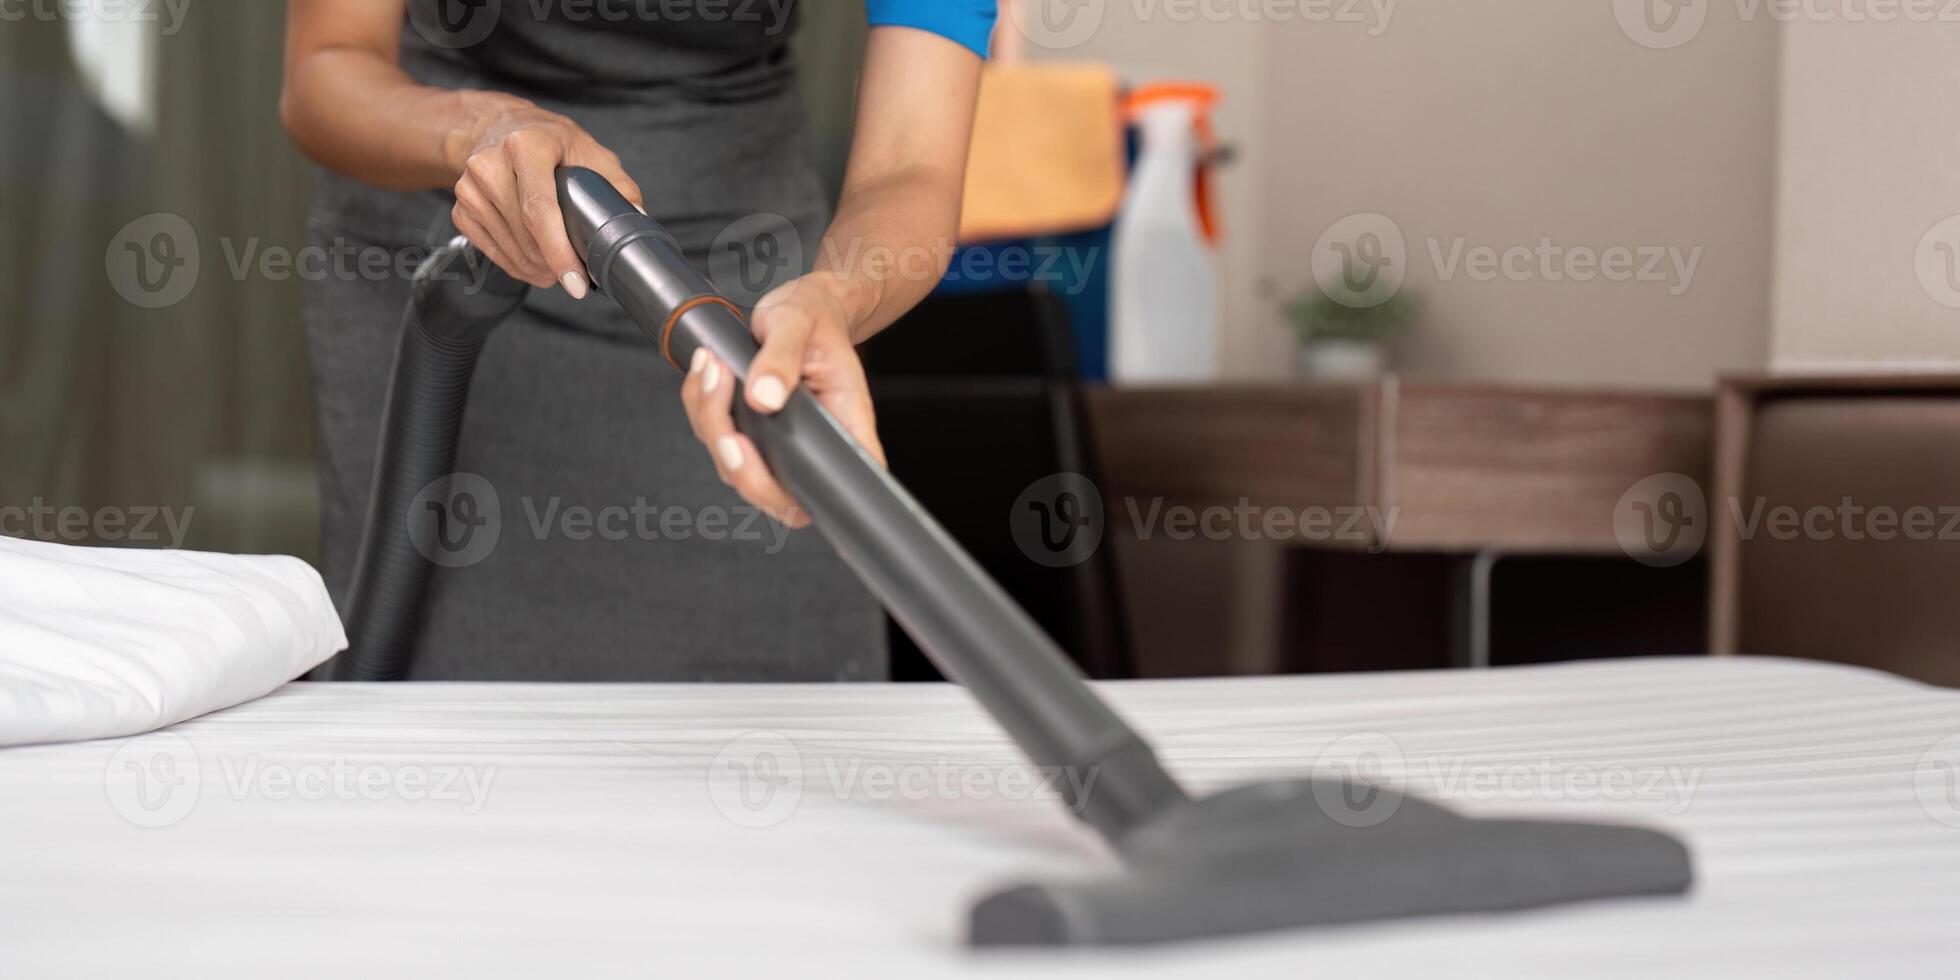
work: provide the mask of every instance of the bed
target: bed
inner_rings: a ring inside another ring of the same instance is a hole
[[[966,904],[1002,883],[1090,872],[1106,860],[1096,841],[1061,814],[1043,782],[957,688],[942,686],[290,685],[264,699],[136,739],[0,750],[0,975],[439,976],[1194,976],[1538,977],[1955,976],[1960,945],[1960,694],[1856,668],[1805,661],[1696,657],[1478,671],[1104,684],[1103,690],[1159,745],[1172,769],[1198,789],[1343,765],[1475,812],[1583,816],[1667,826],[1695,851],[1700,881],[1690,898],[1630,900],[1503,916],[1432,919],[1125,952],[976,954],[960,945]]]

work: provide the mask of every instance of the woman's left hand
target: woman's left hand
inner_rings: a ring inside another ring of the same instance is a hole
[[[865,262],[827,266],[773,290],[757,307],[752,326],[763,347],[751,365],[744,397],[753,409],[768,415],[780,410],[797,384],[805,385],[874,459],[884,464],[865,375],[853,343],[889,325],[927,295],[942,276],[947,254],[939,247],[957,236],[966,163],[982,71],[982,59],[957,43],[927,32],[893,27],[872,28],[859,84],[857,123],[842,193],[820,252],[825,259],[887,255],[897,259],[896,276]],[[683,394],[694,432],[709,451],[722,479],[749,501],[792,528],[811,522],[768,470],[752,441],[736,432],[731,414],[734,379],[727,366],[706,354],[691,365]],[[936,264],[915,276],[906,257],[930,256]]]
[[[886,460],[877,433],[866,377],[852,338],[853,323],[833,292],[835,278],[819,274],[790,281],[764,297],[755,310],[751,326],[762,348],[751,364],[743,394],[750,407],[766,415],[780,411],[797,385],[804,385],[881,466]],[[732,412],[735,377],[726,364],[702,349],[691,362],[681,393],[694,433],[707,449],[721,479],[747,501],[791,528],[809,526],[811,520],[768,470],[752,440],[735,430]]]

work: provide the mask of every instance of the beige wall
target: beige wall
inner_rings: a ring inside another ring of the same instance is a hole
[[[1960,241],[1960,204],[1960,24],[1792,22],[1785,29],[1782,73],[1781,160],[1773,339],[1774,366],[1780,371],[1960,366],[1960,295],[1950,278]]]
[[[1354,212],[1385,213],[1405,235],[1411,282],[1429,301],[1425,326],[1403,346],[1401,366],[1415,376],[1564,383],[1702,386],[1719,371],[1760,368],[1767,357],[1775,148],[1777,32],[1769,21],[1742,23],[1731,5],[1718,3],[1694,40],[1667,51],[1641,46],[1621,29],[1610,4],[1564,0],[1402,0],[1384,24],[1372,12],[1360,23],[1178,20],[1165,0],[1107,0],[1100,29],[1083,44],[1048,56],[1096,58],[1130,69],[1183,73],[1219,82],[1227,94],[1219,128],[1242,152],[1222,180],[1228,243],[1221,257],[1226,365],[1236,377],[1289,375],[1294,347],[1279,310],[1283,300],[1311,282],[1310,255],[1327,227]],[[1687,290],[1673,296],[1675,282],[1551,282],[1530,270],[1527,282],[1440,276],[1430,247],[1536,248],[1547,237],[1559,248],[1703,250]]]

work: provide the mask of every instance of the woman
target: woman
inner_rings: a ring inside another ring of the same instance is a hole
[[[859,87],[859,113],[843,194],[827,228],[823,191],[803,157],[801,108],[788,51],[794,0],[592,0],[290,0],[283,116],[297,143],[322,166],[311,226],[314,245],[359,253],[421,248],[459,230],[505,270],[539,288],[487,346],[474,381],[456,467],[488,482],[475,511],[496,543],[480,561],[435,576],[413,675],[418,678],[568,680],[865,680],[885,677],[882,616],[822,540],[780,528],[808,523],[732,423],[730,370],[705,356],[678,379],[612,301],[593,297],[556,205],[552,174],[561,164],[591,167],[664,223],[705,272],[712,244],[763,263],[800,251],[799,276],[763,295],[752,321],[762,346],[743,397],[765,414],[779,409],[793,387],[806,384],[866,448],[879,452],[872,408],[854,345],[891,323],[932,289],[955,231],[979,73],[995,14],[992,0],[868,0],[871,29]],[[320,441],[328,582],[344,593],[365,513],[382,403],[408,284],[399,277],[347,276],[314,283],[306,306]]]

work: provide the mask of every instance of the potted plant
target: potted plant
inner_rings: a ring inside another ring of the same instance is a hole
[[[1384,373],[1387,361],[1386,342],[1414,324],[1420,312],[1420,298],[1406,291],[1388,292],[1378,279],[1369,289],[1356,291],[1340,286],[1332,294],[1318,283],[1308,288],[1286,311],[1299,337],[1302,374],[1311,380],[1348,380],[1372,378]]]

